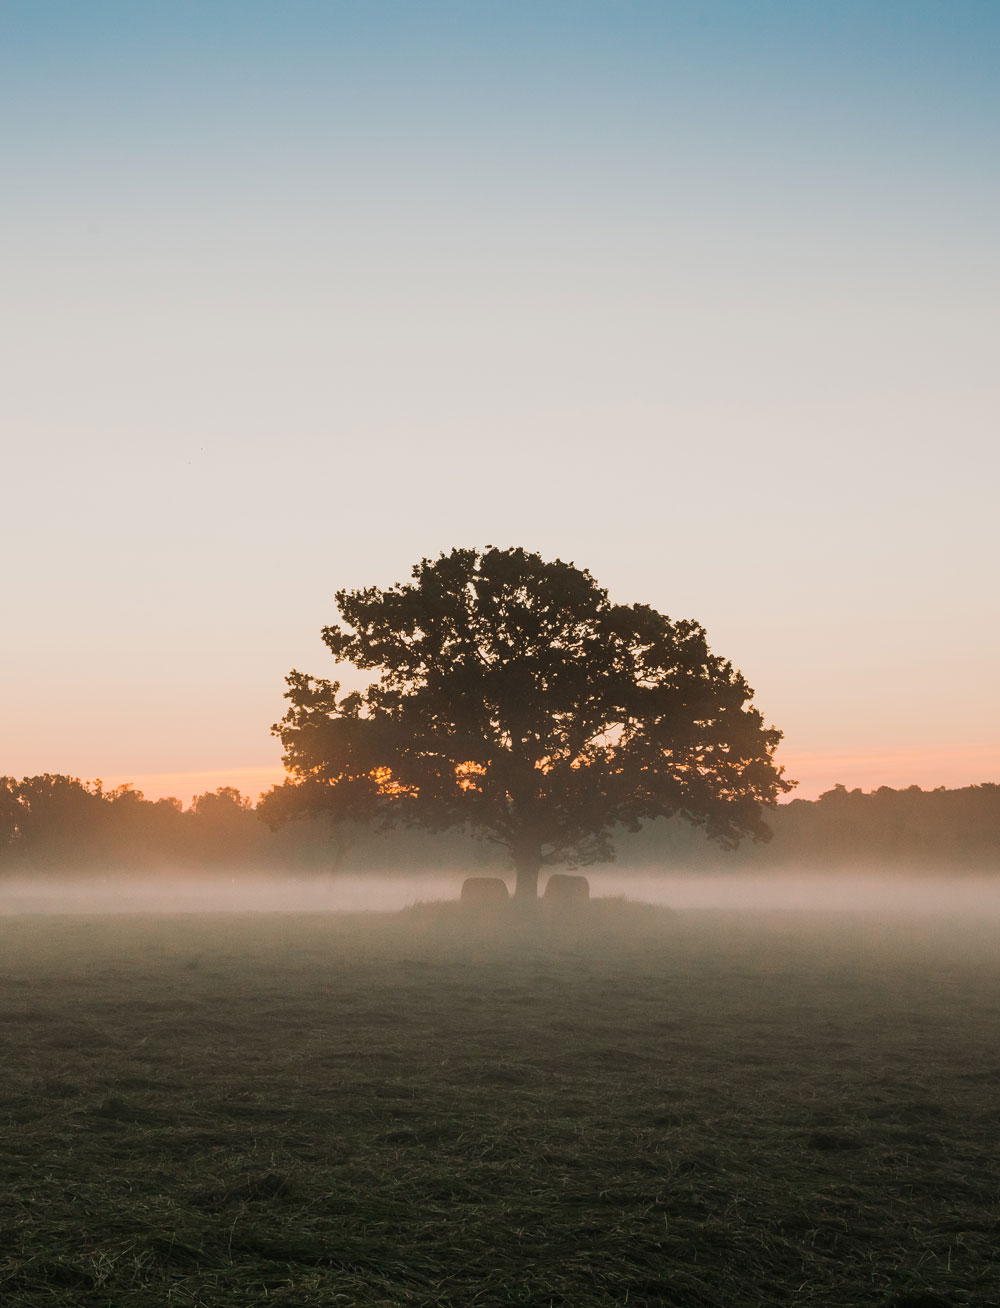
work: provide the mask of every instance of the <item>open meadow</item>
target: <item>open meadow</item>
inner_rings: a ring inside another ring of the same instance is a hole
[[[0,1301],[15,1308],[292,1305],[588,1306],[885,1305],[910,1308],[1000,1304],[997,1251],[1000,1210],[1000,955],[997,919],[666,909],[600,899],[576,919],[512,926],[468,923],[454,904],[366,914],[19,915],[0,919]]]

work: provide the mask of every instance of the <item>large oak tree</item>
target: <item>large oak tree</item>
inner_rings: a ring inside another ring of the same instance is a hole
[[[325,811],[336,817],[399,821],[435,830],[459,826],[506,847],[516,871],[516,895],[534,899],[541,867],[559,863],[578,865],[613,857],[611,834],[618,824],[635,830],[644,820],[680,814],[726,846],[769,836],[761,811],[792,787],[772,758],[782,733],[765,724],[743,675],[710,651],[703,628],[695,621],[672,621],[648,606],[613,604],[588,571],[517,548],[458,549],[414,566],[411,581],[386,590],[371,588],[336,593],[341,622],[323,629],[323,639],[336,660],[378,674],[366,691],[341,694],[340,684],[293,671],[287,679],[290,708],[275,729],[292,779],[265,800],[265,811],[274,821],[296,813]]]

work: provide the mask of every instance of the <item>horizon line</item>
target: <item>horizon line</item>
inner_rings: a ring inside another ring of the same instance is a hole
[[[787,803],[799,799],[813,799],[838,785],[870,792],[884,786],[899,790],[915,785],[924,790],[964,788],[968,786],[1000,783],[1000,746],[979,744],[944,747],[936,750],[912,749],[864,752],[804,750],[778,754],[777,759],[788,777],[800,783],[778,802]],[[280,763],[271,765],[235,766],[208,769],[156,770],[130,773],[112,772],[80,779],[100,781],[106,790],[127,784],[152,801],[173,797],[189,804],[195,796],[230,785],[255,802],[264,792],[288,779],[289,775]],[[56,769],[52,774],[77,775]]]

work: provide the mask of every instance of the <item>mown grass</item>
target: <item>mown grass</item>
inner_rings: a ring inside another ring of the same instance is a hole
[[[997,1135],[1000,1130],[1000,970],[992,928],[789,915],[677,914],[601,902],[576,919],[513,925],[463,919],[455,905],[368,916],[225,916],[110,919],[20,917],[0,922],[0,1303],[19,1306],[258,1305],[573,1305],[893,1305],[900,1308],[999,1304]]]

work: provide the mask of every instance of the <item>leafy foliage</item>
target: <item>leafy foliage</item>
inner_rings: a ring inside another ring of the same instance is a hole
[[[680,814],[729,847],[746,837],[767,838],[760,810],[792,787],[772,761],[781,733],[765,725],[743,675],[709,649],[704,629],[695,621],[673,621],[645,605],[614,605],[589,572],[518,549],[459,550],[416,565],[409,584],[336,593],[342,624],[324,627],[323,638],[335,659],[379,674],[366,691],[341,695],[339,683],[293,671],[287,679],[291,709],[274,729],[284,745],[284,762],[297,781],[277,791],[270,803],[276,821],[303,809],[327,808],[339,815],[413,823],[438,831],[458,825],[507,847],[519,874],[519,888],[531,894],[540,865],[557,862],[586,863],[611,856],[610,831],[618,823],[635,830],[643,820]]]
[[[92,782],[61,774],[44,774],[25,778],[0,777],[0,860],[18,867],[55,870],[170,867],[249,860],[262,853],[260,837],[263,831],[250,801],[230,786],[196,797],[186,812],[174,797],[152,801],[128,784],[105,790],[100,780]]]

